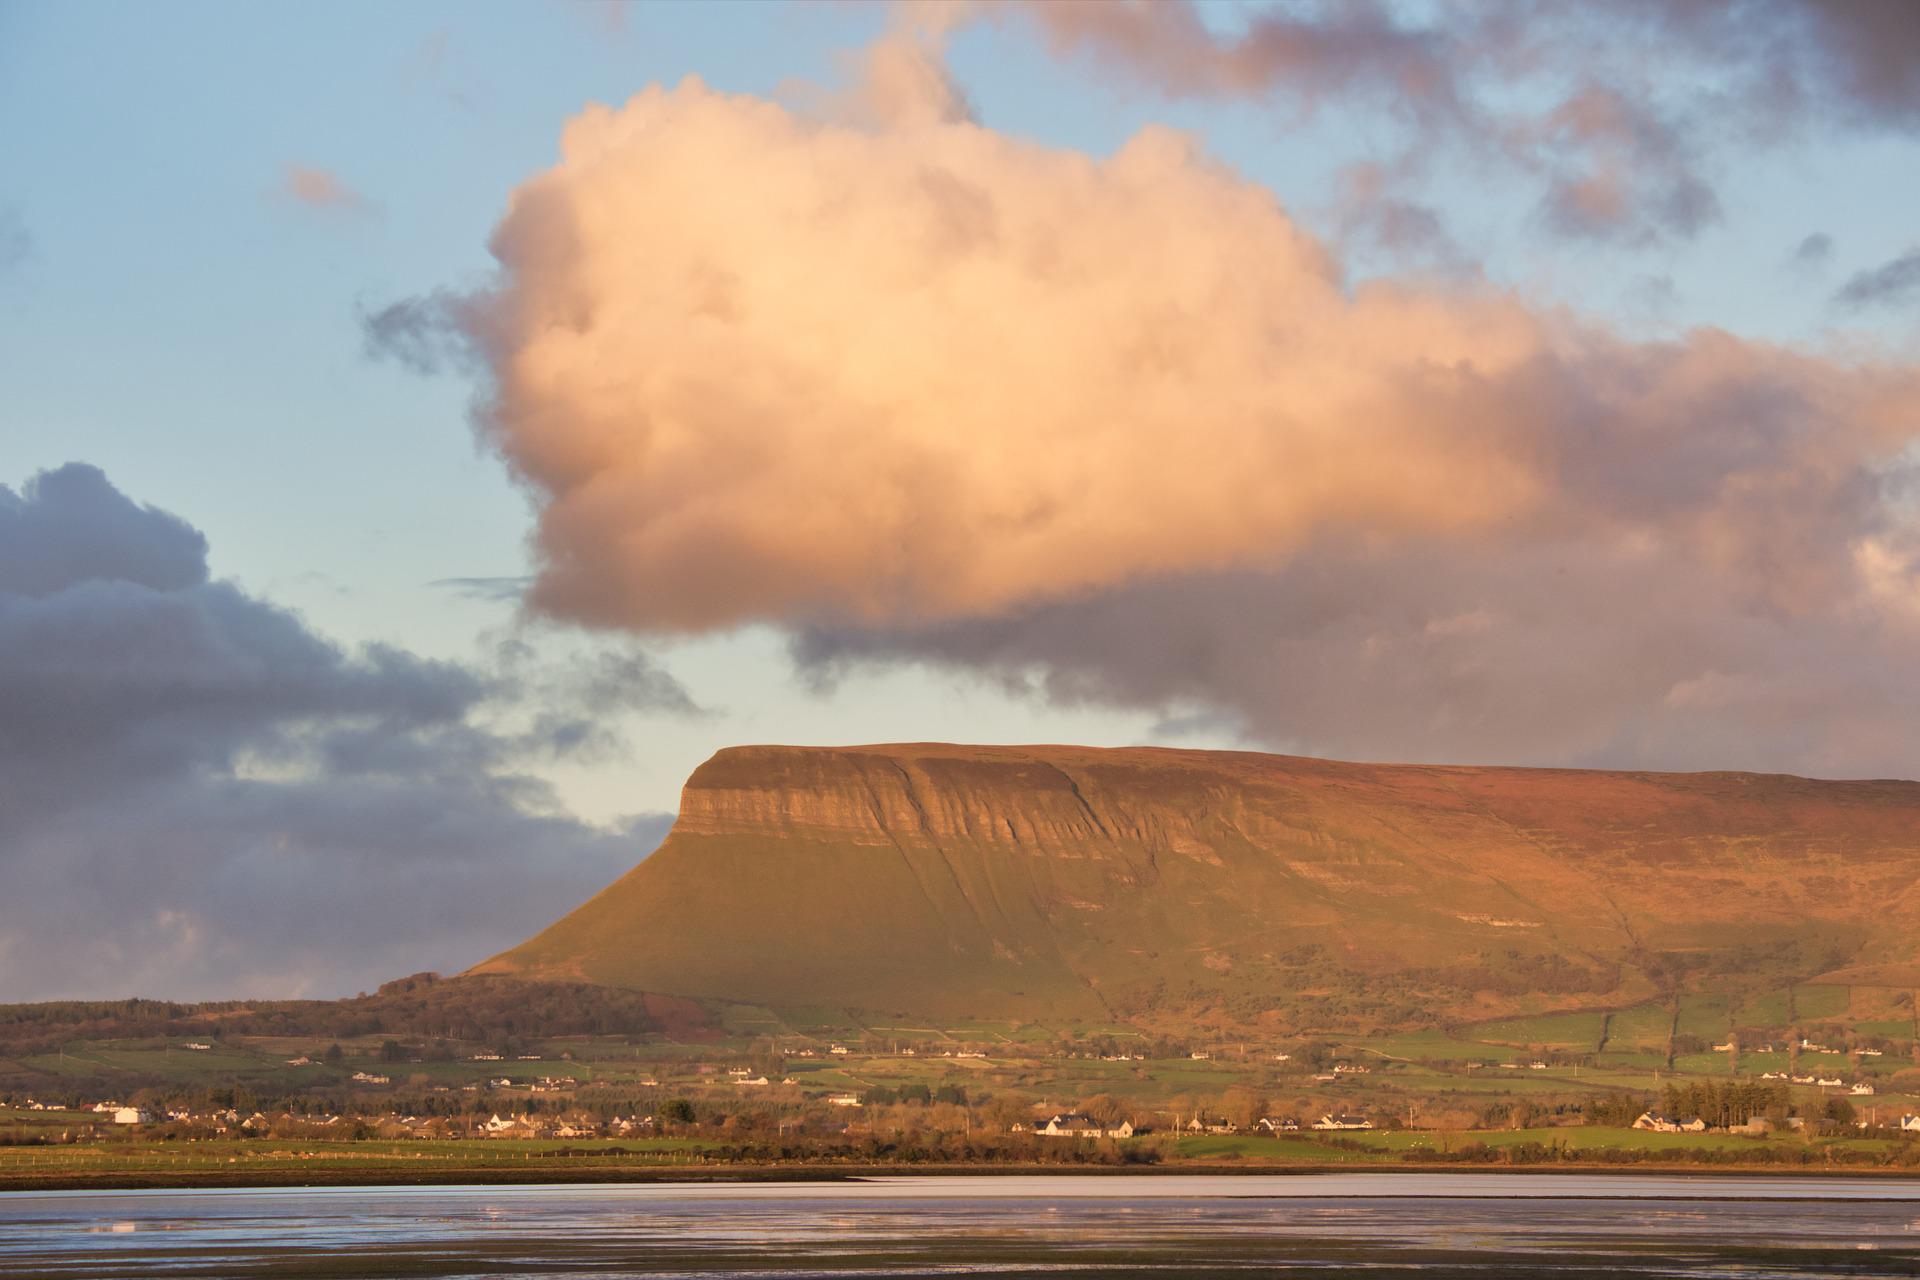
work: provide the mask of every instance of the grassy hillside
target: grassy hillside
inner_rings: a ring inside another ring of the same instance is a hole
[[[687,782],[679,822],[659,851],[583,907],[475,972],[608,985],[779,1008],[854,1008],[928,1017],[1385,1031],[1572,1012],[1524,1041],[1672,1053],[1676,1039],[1720,1037],[1744,1023],[1784,1026],[1828,1016],[1829,992],[1872,987],[1889,1024],[1911,1015],[1911,988],[1920,984],[1920,783],[1816,781],[1780,776],[1363,765],[1245,753],[914,745],[839,749],[744,747],[720,752]]]

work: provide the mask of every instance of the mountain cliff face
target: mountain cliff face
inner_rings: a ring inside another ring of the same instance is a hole
[[[677,825],[658,851],[579,910],[478,970],[790,1007],[831,1006],[935,1016],[1178,1023],[1187,1019],[1321,1026],[1617,1003],[1677,990],[1827,979],[1907,986],[1920,981],[1920,782],[1820,782],[1781,776],[1364,765],[1246,753],[924,744],[844,748],[744,747],[720,751],[687,781]]]

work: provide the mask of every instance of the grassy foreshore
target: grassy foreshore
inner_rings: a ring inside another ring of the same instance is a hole
[[[883,1173],[1299,1173],[1323,1171],[1703,1171],[1750,1174],[1920,1175],[1920,1145],[1875,1139],[1761,1140],[1583,1127],[1552,1130],[1375,1133],[1331,1142],[1310,1139],[1192,1138],[997,1150],[966,1161],[907,1146],[856,1146],[785,1151],[693,1139],[559,1143],[530,1141],[262,1141],[110,1144],[0,1148],[0,1191],[75,1189],[357,1185],[517,1184],[842,1178]]]

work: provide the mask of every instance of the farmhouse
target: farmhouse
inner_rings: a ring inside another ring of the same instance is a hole
[[[1197,1114],[1184,1126],[1186,1131],[1192,1133],[1231,1134],[1237,1132],[1237,1126],[1226,1119],[1214,1120]]]
[[[1083,1113],[1060,1113],[1036,1125],[1036,1132],[1045,1136],[1098,1137],[1102,1135],[1102,1128],[1098,1121]]]
[[[1684,1132],[1693,1133],[1704,1132],[1707,1127],[1706,1122],[1697,1117],[1683,1122],[1661,1113],[1648,1111],[1644,1113],[1632,1123],[1633,1129],[1655,1132],[1675,1133]]]
[[[1920,1114],[1903,1115],[1900,1122],[1901,1131],[1912,1132],[1920,1132]]]
[[[534,1132],[534,1125],[528,1117],[503,1118],[496,1113],[481,1127],[487,1136],[532,1136]]]
[[[1313,1122],[1312,1129],[1324,1131],[1367,1130],[1374,1128],[1373,1122],[1363,1117],[1345,1114],[1328,1114]]]
[[[155,1116],[145,1109],[129,1106],[115,1108],[112,1113],[112,1121],[116,1124],[129,1125],[153,1123]]]
[[[1276,1134],[1284,1132],[1297,1132],[1300,1127],[1299,1121],[1294,1118],[1277,1119],[1269,1117],[1263,1117],[1254,1125],[1257,1131],[1269,1134]]]

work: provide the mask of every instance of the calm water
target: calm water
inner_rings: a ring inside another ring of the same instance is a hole
[[[561,1276],[790,1277],[967,1275],[1160,1277],[1231,1275],[1396,1276],[1707,1277],[1920,1276],[1920,1181],[1832,1181],[1717,1177],[1424,1174],[1325,1175],[1286,1177],[887,1177],[852,1183],[251,1190],[0,1194],[0,1277],[349,1277]]]

